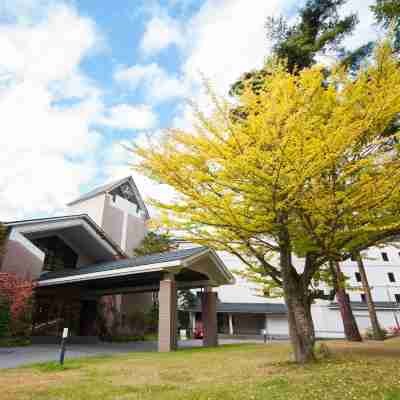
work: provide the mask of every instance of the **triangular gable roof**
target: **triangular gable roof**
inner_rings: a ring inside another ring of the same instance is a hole
[[[133,191],[141,209],[145,212],[146,219],[150,218],[148,210],[132,177],[129,176],[122,179],[114,181],[104,185],[98,187],[84,194],[78,198],[68,203],[67,206],[71,206],[83,201],[87,200],[102,194],[111,192],[118,187],[126,183],[129,183]]]

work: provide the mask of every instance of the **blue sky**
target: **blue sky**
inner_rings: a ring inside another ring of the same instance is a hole
[[[270,15],[294,15],[301,2],[294,0],[121,0],[108,1],[87,0],[1,0],[0,6],[0,113],[2,120],[0,167],[0,218],[5,220],[63,213],[65,203],[98,184],[132,174],[145,197],[171,197],[169,189],[154,183],[132,171],[128,166],[129,155],[122,145],[143,138],[145,134],[156,135],[165,127],[190,127],[190,113],[185,100],[189,98],[201,104],[207,104],[201,89],[201,74],[210,79],[215,89],[222,94],[226,93],[231,83],[244,72],[261,66],[269,48],[264,29],[265,18]],[[368,7],[373,0],[350,0],[344,12],[358,11],[361,22],[356,33],[348,42],[348,46],[355,46],[376,35]]]

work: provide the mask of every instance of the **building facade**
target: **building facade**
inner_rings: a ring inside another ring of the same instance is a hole
[[[206,346],[217,345],[217,328],[216,295],[213,288],[234,282],[234,278],[217,254],[211,249],[199,247],[137,257],[133,257],[133,250],[142,242],[147,230],[148,212],[132,178],[128,177],[93,190],[69,204],[71,214],[58,217],[5,222],[7,237],[0,265],[0,273],[12,273],[35,281],[34,296],[34,309],[32,339],[37,342],[58,342],[63,328],[68,327],[71,339],[81,342],[98,341],[104,326],[107,333],[125,334],[121,331],[117,332],[108,329],[116,320],[119,329],[124,327],[122,322],[126,314],[148,309],[158,296],[158,347],[160,351],[174,350],[177,346],[177,294],[179,289],[201,290],[201,311],[204,324],[204,336],[203,341]]]
[[[272,314],[271,307],[276,307],[276,304],[284,305],[283,299],[269,299],[259,296],[260,289],[257,285],[237,276],[235,285],[217,288],[219,300],[224,304],[230,304],[239,303],[238,307],[230,312],[226,311],[226,320],[232,323],[224,325],[230,327],[230,333],[240,334],[257,333],[257,329],[265,329],[270,336],[277,337],[287,337],[289,333],[288,322],[284,308]],[[365,267],[381,327],[389,330],[400,325],[400,249],[393,245],[378,247],[372,247],[362,254]],[[344,338],[343,325],[338,305],[335,301],[317,300],[312,306],[312,313],[317,337],[326,338]],[[370,322],[365,296],[362,289],[361,279],[356,261],[347,260],[341,264],[342,271],[348,278],[348,293],[353,311],[360,330],[363,334],[370,326]],[[230,270],[239,270],[245,267],[235,256],[224,253],[219,254]],[[264,307],[263,312],[255,313],[257,307]],[[251,316],[252,322],[244,322]],[[298,260],[299,269],[302,263]],[[327,294],[330,288],[325,287]]]
[[[108,277],[107,271],[98,271],[103,265],[115,272],[114,260],[126,259],[129,265],[135,265],[134,249],[139,246],[146,234],[149,216],[146,206],[132,178],[128,177],[95,189],[68,204],[69,216],[10,222],[6,224],[9,234],[5,252],[2,258],[0,272],[12,272],[34,279],[43,279],[46,273],[55,274],[55,280],[60,279],[57,274],[69,271],[70,278],[76,269],[95,271]],[[209,261],[198,266],[193,263],[191,275],[180,275],[181,287],[198,287],[201,292],[208,286],[218,287],[216,307],[218,332],[232,335],[260,335],[263,330],[270,336],[278,338],[287,338],[289,332],[286,308],[282,299],[261,297],[258,286],[238,276],[234,285],[229,273],[223,280],[217,277],[212,285],[213,269],[218,268],[224,273],[224,264],[231,271],[245,268],[235,256],[222,252],[215,256],[207,256]],[[381,326],[387,329],[400,325],[400,249],[392,245],[370,249],[362,254]],[[151,307],[154,301],[154,286],[146,290],[121,289],[122,282],[118,281],[118,290],[109,289],[109,283],[117,277],[111,274],[106,286],[95,281],[91,287],[105,294],[113,294],[116,307],[123,316],[138,310],[145,310]],[[340,338],[344,336],[342,319],[336,302],[317,300],[311,307],[317,337]],[[365,331],[370,325],[366,303],[356,262],[348,259],[341,266],[351,288],[348,292],[354,313],[361,331]],[[197,324],[202,321],[201,301],[190,309],[191,327],[194,331]],[[51,303],[48,296],[44,296],[42,309],[55,315],[59,312]],[[81,307],[81,298],[71,297],[63,307],[72,309]],[[180,247],[187,250],[197,252],[193,245],[184,244]],[[75,321],[77,332],[82,330],[82,321]],[[195,284],[187,286],[186,279],[195,280]],[[203,286],[201,276],[208,282]],[[224,281],[230,285],[220,286]],[[197,275],[193,272],[200,267]],[[90,302],[85,305],[90,310]],[[298,260],[299,269],[302,261]]]

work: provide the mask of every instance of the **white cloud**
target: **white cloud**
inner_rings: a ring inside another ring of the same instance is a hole
[[[75,9],[64,4],[54,5],[52,1],[8,0],[0,6],[1,20],[8,23],[0,23],[0,46],[2,53],[0,60],[0,113],[1,117],[0,156],[0,219],[11,219],[52,213],[61,210],[64,204],[79,194],[80,185],[88,182],[96,174],[95,161],[91,155],[102,140],[102,136],[91,127],[104,114],[104,106],[101,100],[101,90],[79,69],[82,60],[96,50],[102,40],[94,24],[90,19],[79,16]]]
[[[121,67],[114,73],[114,78],[117,82],[128,85],[131,90],[134,90],[140,87],[144,88],[146,92],[146,96],[149,101],[160,102],[170,100],[179,97],[183,97],[187,93],[187,89],[182,81],[175,77],[170,75],[156,63],[152,63],[145,65],[134,65],[130,67]]]
[[[186,42],[182,47],[182,56],[184,60],[181,67],[183,86],[187,91],[184,97],[189,97],[203,107],[208,106],[208,98],[204,95],[203,84],[203,76],[210,81],[213,88],[219,94],[226,95],[230,87],[243,73],[262,66],[266,56],[270,53],[271,43],[266,39],[265,23],[267,16],[283,14],[287,10],[297,6],[298,2],[294,0],[283,1],[277,0],[251,2],[251,6],[245,0],[206,0],[198,12],[187,22],[185,33]],[[349,48],[354,48],[368,41],[376,38],[373,16],[369,8],[375,0],[350,0],[342,9],[343,16],[356,11],[359,15],[360,21],[354,34],[344,41]],[[174,120],[175,125],[182,127],[190,127],[191,115],[190,108],[182,103],[178,108],[182,111]]]
[[[344,40],[343,44],[347,49],[353,50],[367,42],[376,40],[379,30],[376,26],[374,16],[370,8],[370,7],[377,2],[374,0],[350,0],[341,8],[341,15],[348,15],[354,13],[358,14],[359,22],[355,30],[353,35],[349,36]]]
[[[98,121],[102,124],[117,129],[131,129],[135,130],[142,129],[152,129],[157,123],[157,116],[148,105],[138,105],[120,104],[110,108],[110,109],[105,117]]]
[[[152,55],[156,54],[160,51],[167,48],[172,45],[180,46],[184,42],[184,38],[182,28],[179,22],[165,14],[153,16],[147,24],[140,46],[143,53],[147,55]]]
[[[230,85],[243,73],[252,69],[261,67],[268,52],[269,48],[265,32],[265,22],[267,17],[281,12],[281,0],[271,0],[267,2],[252,2],[251,7],[247,1],[237,0],[208,0],[194,17],[191,22],[189,31],[186,35],[191,43],[187,58],[183,68],[186,78],[195,83],[200,83],[202,73],[221,90],[226,93]]]

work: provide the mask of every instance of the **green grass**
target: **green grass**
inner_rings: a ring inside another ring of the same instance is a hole
[[[215,349],[186,349],[171,353],[132,353],[124,355],[68,360],[62,368],[57,363],[43,363],[24,368],[0,371],[0,400],[148,400],[152,399],[173,400],[221,400],[245,400],[313,399],[336,400],[359,399],[400,400],[400,339],[391,339],[383,343],[367,342],[362,344],[331,341],[324,343],[323,359],[304,368],[290,362],[290,346],[283,344],[221,346]]]

